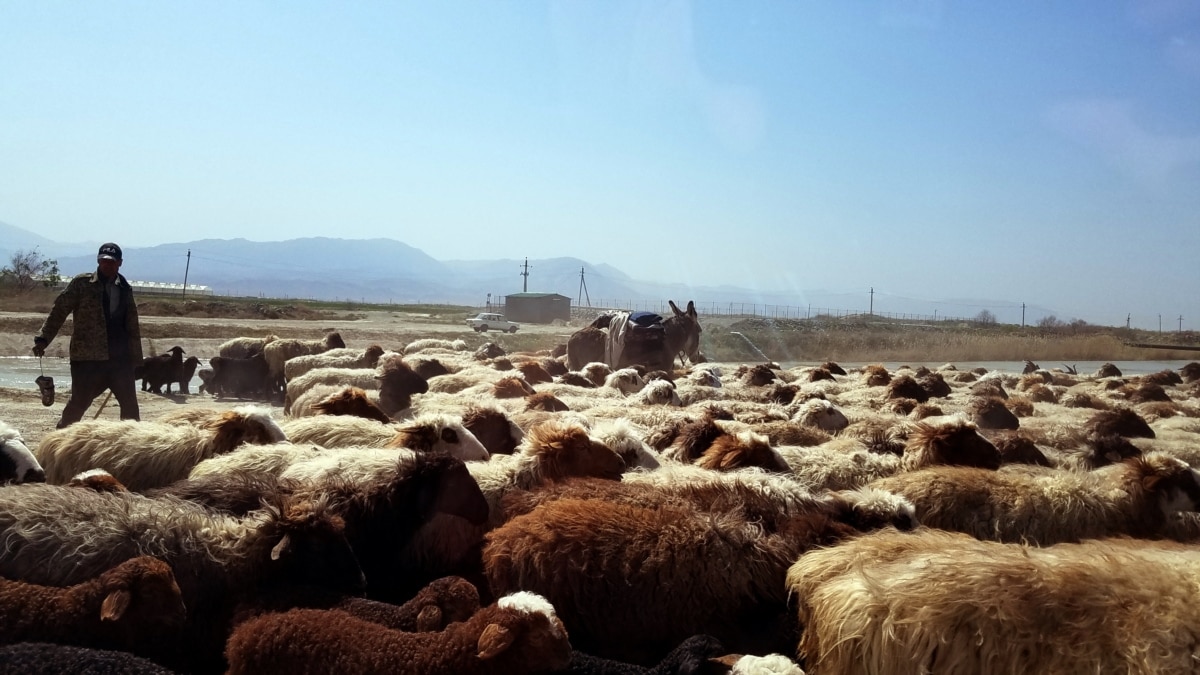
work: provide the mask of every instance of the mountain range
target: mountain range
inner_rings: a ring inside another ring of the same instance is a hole
[[[130,280],[175,283],[208,286],[218,295],[400,303],[441,303],[479,306],[523,290],[562,294],[578,304],[618,306],[693,300],[704,309],[759,305],[790,306],[790,317],[803,316],[806,308],[839,309],[846,313],[866,311],[872,301],[864,295],[817,290],[798,292],[768,291],[724,285],[716,286],[673,284],[641,280],[615,266],[568,257],[527,260],[504,259],[440,261],[400,241],[383,238],[360,240],[317,237],[265,242],[236,239],[205,239],[138,248],[125,246],[122,273]],[[0,221],[0,266],[8,266],[14,252],[36,249],[44,258],[56,260],[64,277],[95,269],[95,253],[101,242],[60,243]],[[985,307],[1003,308],[1012,303],[982,300],[934,301],[889,297],[886,305],[876,303],[873,308],[879,312],[972,317]],[[1029,306],[1026,319],[1031,323],[1053,311]],[[991,309],[1001,322],[1018,322],[1021,315],[1008,316],[1006,309]]]

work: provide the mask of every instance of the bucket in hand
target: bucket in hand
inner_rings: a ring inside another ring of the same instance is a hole
[[[55,397],[55,387],[53,377],[41,375],[35,379],[41,394],[41,399],[43,406],[50,406],[54,403]]]

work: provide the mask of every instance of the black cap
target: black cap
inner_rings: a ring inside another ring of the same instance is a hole
[[[120,262],[122,259],[122,250],[116,243],[104,243],[99,249],[98,254],[98,260],[103,259],[111,259]]]

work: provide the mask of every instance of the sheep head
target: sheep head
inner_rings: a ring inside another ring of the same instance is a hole
[[[267,573],[260,581],[275,583],[309,584],[353,594],[361,592],[365,587],[365,578],[356,557],[345,536],[345,522],[331,509],[327,496],[311,497],[277,494],[272,496],[273,504],[264,504],[268,519],[259,531],[264,535],[263,543],[270,545]]]
[[[521,398],[535,394],[536,392],[532,386],[521,376],[508,376],[501,379],[494,383],[492,389],[493,396],[497,398]]]
[[[66,486],[90,489],[99,492],[128,492],[126,486],[104,469],[91,469],[73,476]]]
[[[917,421],[909,435],[902,459],[902,466],[907,471],[938,464],[974,466],[993,470],[999,468],[1001,461],[1000,454],[992,443],[979,435],[974,424],[961,418],[938,425]]]
[[[377,421],[383,423],[391,423],[391,419],[381,408],[371,401],[366,391],[358,387],[348,386],[328,396],[309,407],[318,414],[354,416]]]
[[[862,377],[863,383],[867,386],[885,386],[889,384],[891,380],[891,375],[884,366],[876,364],[864,366],[862,373]]]
[[[538,392],[526,398],[525,410],[539,410],[549,412],[561,412],[570,410],[569,406],[550,392]]]
[[[523,443],[521,454],[535,459],[536,470],[544,481],[558,481],[570,476],[589,476],[619,481],[625,469],[625,463],[615,451],[590,437],[586,429],[578,423],[550,419],[535,425],[530,429]]]
[[[1200,473],[1181,460],[1163,452],[1151,452],[1125,461],[1133,478],[1139,480],[1143,491],[1157,496],[1164,515],[1187,511],[1200,511]]]
[[[477,658],[483,661],[504,662],[512,666],[519,664],[524,672],[550,672],[565,669],[571,659],[571,647],[566,630],[551,604],[541,596],[528,592],[518,592],[501,598],[496,604],[481,611],[478,616],[485,617],[487,623],[480,633],[477,643]]]
[[[912,530],[919,525],[914,505],[905,497],[874,488],[865,487],[854,490],[847,490],[831,493],[823,498],[834,510],[838,520],[847,524],[862,532],[866,532],[890,526],[902,531]]]
[[[703,468],[720,471],[728,471],[748,467],[759,467],[768,471],[785,473],[790,471],[790,467],[770,445],[766,436],[748,430],[734,434],[726,433],[716,438],[706,451],[693,463]]]
[[[1126,437],[1155,438],[1155,432],[1150,428],[1149,424],[1130,408],[1119,408],[1114,410],[1101,411],[1092,416],[1085,424],[1085,429],[1092,435],[1100,436],[1113,434]]]
[[[224,454],[232,451],[242,444],[270,444],[286,440],[285,434],[266,409],[249,406],[243,406],[209,419],[200,424],[200,428],[212,432],[211,449],[213,454]]]
[[[524,432],[498,407],[472,406],[463,414],[463,426],[480,441],[490,454],[513,454],[517,446],[524,438]]]
[[[392,415],[401,410],[411,406],[411,397],[416,394],[422,394],[428,392],[428,383],[426,379],[416,372],[398,356],[383,360],[378,369],[377,378],[380,382],[379,405],[385,414]]]
[[[405,448],[425,453],[444,452],[463,461],[486,460],[490,457],[488,450],[458,419],[447,415],[430,414],[422,416],[398,429],[396,436],[384,446],[391,448]]]
[[[100,621],[123,625],[130,631],[129,638],[135,639],[144,631],[165,631],[181,626],[187,617],[187,612],[182,595],[171,568],[166,562],[150,556],[141,556],[126,561],[100,575],[98,580],[104,596],[100,609]]]

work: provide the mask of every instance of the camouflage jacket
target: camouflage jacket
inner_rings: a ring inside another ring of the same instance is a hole
[[[52,310],[35,337],[49,342],[53,340],[69,315],[73,314],[73,329],[69,351],[71,361],[104,361],[110,358],[109,340],[104,299],[104,283],[97,271],[76,275],[55,300]],[[136,305],[130,285],[122,275],[118,274],[115,282],[120,290],[120,310],[125,312],[124,330],[128,343],[128,357],[134,365],[142,362],[139,320]]]

